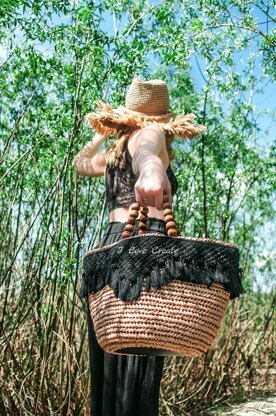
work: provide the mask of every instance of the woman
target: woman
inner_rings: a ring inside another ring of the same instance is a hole
[[[100,112],[88,114],[87,119],[91,125],[97,132],[92,142],[88,143],[74,158],[73,165],[77,173],[83,176],[98,176],[105,175],[107,204],[109,211],[109,222],[104,235],[97,247],[120,240],[121,234],[128,219],[130,205],[136,201],[141,205],[149,208],[148,231],[166,234],[166,228],[162,208],[165,192],[170,202],[177,189],[177,181],[169,163],[173,158],[171,143],[174,136],[191,138],[204,131],[204,126],[192,124],[194,114],[175,116],[169,111],[169,94],[166,84],[160,80],[144,81],[140,79],[134,79],[126,95],[126,106],[113,110],[109,105],[100,103]],[[124,355],[110,354],[101,349],[96,339],[89,308],[88,288],[86,282],[82,282],[80,293],[82,297],[87,299],[87,315],[88,325],[91,380],[90,411],[91,416],[158,416],[158,400],[164,357],[160,356]],[[111,146],[100,153],[96,153],[100,146],[109,135],[118,137]],[[137,235],[139,216],[134,229],[133,235]]]

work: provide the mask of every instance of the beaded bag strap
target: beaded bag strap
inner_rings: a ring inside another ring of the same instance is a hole
[[[138,226],[139,230],[138,231],[138,235],[144,234],[148,229],[148,219],[149,219],[148,215],[149,208],[145,206],[140,206],[139,202],[136,202],[130,205],[128,220],[122,232],[122,239],[131,237],[132,231],[133,233],[135,223],[140,211],[140,222]],[[162,207],[164,216],[164,220],[166,224],[167,235],[173,237],[180,235],[178,226],[176,224],[172,211],[172,205],[168,202],[169,198],[167,194],[164,193],[163,200],[164,201]]]

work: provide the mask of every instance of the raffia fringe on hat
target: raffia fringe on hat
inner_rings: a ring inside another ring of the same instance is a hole
[[[125,114],[122,115],[114,111],[110,105],[101,101],[97,101],[99,111],[87,114],[85,118],[94,130],[96,130],[99,134],[112,135],[118,137],[121,131],[131,128],[135,129],[139,128],[143,128],[152,124],[158,124],[161,128],[165,135],[166,134],[183,138],[191,139],[204,132],[206,126],[199,124],[193,124],[194,119],[197,117],[192,113],[186,115],[182,114],[175,116],[171,113],[159,116],[148,116],[144,114],[125,109]]]

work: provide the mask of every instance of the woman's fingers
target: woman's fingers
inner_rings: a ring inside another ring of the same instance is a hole
[[[168,179],[166,187],[164,190],[164,193],[167,195],[169,199],[168,202],[172,204],[172,200],[171,185],[170,181]]]
[[[150,193],[143,190],[139,191],[136,187],[135,190],[135,196],[136,200],[140,205],[150,207],[148,206],[155,207],[159,210],[163,210],[162,209],[164,201],[164,194],[168,195],[169,198],[168,202],[172,203],[171,189],[170,185],[165,188],[160,190],[152,191]]]
[[[162,210],[163,200],[163,189],[161,189],[155,196],[154,206],[159,210]]]
[[[143,191],[143,193],[138,191],[139,190],[135,189],[135,196],[136,200],[140,205],[145,206],[155,206],[154,203],[154,198],[151,196],[147,194]]]
[[[144,201],[142,196],[138,190],[137,189],[136,187],[135,190],[135,197],[136,201],[140,204],[138,205],[145,206],[145,201]]]
[[[151,169],[150,171],[145,170],[141,172],[137,181],[134,188],[136,200],[140,205],[144,206],[148,206],[155,207],[159,210],[162,210],[163,205],[164,201],[164,194],[168,195],[168,202],[172,203],[171,186],[170,182],[167,176],[165,171],[161,169],[160,171]]]
[[[164,201],[164,195],[167,195],[168,197],[168,202],[172,203],[171,186],[171,185],[168,179],[164,187],[164,188],[161,189],[159,193],[156,194],[155,199],[154,205],[158,210],[162,210]]]
[[[153,207],[155,206],[154,197],[150,196],[152,195],[145,194],[147,195],[143,196],[143,201],[145,201],[146,206],[150,206]]]

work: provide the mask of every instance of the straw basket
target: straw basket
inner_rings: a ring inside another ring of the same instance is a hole
[[[183,237],[179,235],[172,213],[170,203],[164,202],[163,209],[168,235],[146,231],[148,207],[141,207],[136,203],[131,205],[129,218],[122,235],[122,240],[107,246],[95,249],[85,254],[84,261],[84,277],[89,287],[89,306],[98,343],[106,351],[113,354],[142,355],[176,355],[190,357],[200,356],[210,348],[216,336],[229,301],[244,292],[240,279],[239,256],[239,249],[233,244],[211,239]],[[138,235],[131,235],[140,208],[140,219]]]

